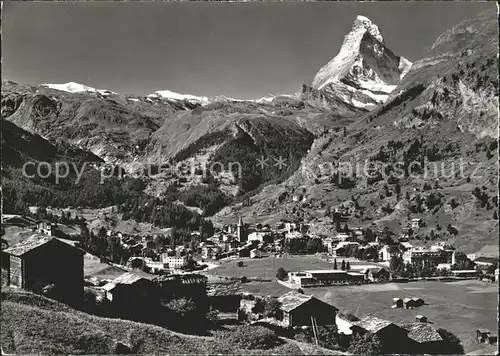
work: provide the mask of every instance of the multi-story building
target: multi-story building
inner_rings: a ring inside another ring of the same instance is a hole
[[[304,237],[304,236],[301,232],[297,231],[290,231],[292,232],[288,232],[285,234],[285,238],[286,240],[295,239],[303,239]]]
[[[351,235],[349,233],[341,232],[342,233],[337,233],[335,237],[338,241],[351,241]]]
[[[351,284],[365,282],[365,275],[360,273],[340,270],[306,270],[308,271],[294,272],[288,272],[288,279],[290,283],[295,284],[300,287],[304,287],[323,286],[341,284]]]
[[[188,263],[188,259],[187,256],[169,256],[168,253],[163,253],[161,256],[161,260],[165,267],[166,267],[171,270],[182,269],[186,267]]]
[[[361,245],[357,242],[347,241],[341,241],[333,248],[331,254],[334,256],[346,256],[348,251],[355,249],[357,250],[360,246]]]
[[[459,264],[465,262],[469,260],[464,252],[458,251],[453,251],[452,256],[451,263],[452,265],[457,264]]]
[[[272,239],[272,234],[270,230],[266,230],[262,231],[255,231],[248,234],[248,241],[268,242],[272,242],[273,238]]]
[[[379,259],[383,261],[389,261],[394,257],[400,256],[401,253],[399,248],[395,245],[384,245],[379,251]]]
[[[411,225],[412,229],[417,229],[423,226],[423,220],[419,218],[414,218],[413,220],[412,218]]]
[[[44,220],[40,220],[38,221],[37,222],[37,230],[39,233],[51,236],[56,236],[56,232],[58,228],[57,224],[56,223],[52,223],[48,221]]]
[[[309,225],[307,224],[290,222],[286,222],[284,225],[286,231],[291,232],[297,231],[302,233],[303,234],[307,233],[309,229]]]
[[[329,237],[322,241],[324,246],[327,248],[328,252],[328,253],[332,254],[334,249],[336,246],[338,241],[335,239],[337,238]]]
[[[213,259],[217,258],[217,256],[221,251],[220,247],[218,246],[206,246],[202,248],[202,258],[207,259]]]
[[[443,263],[448,263],[448,255],[446,251],[439,249],[429,249],[415,248],[404,252],[403,257],[403,261],[410,264],[415,265],[420,265],[423,267],[435,267]]]

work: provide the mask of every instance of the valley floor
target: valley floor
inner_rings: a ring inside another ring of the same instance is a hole
[[[307,294],[311,294],[326,302],[335,306],[345,313],[352,313],[359,317],[374,316],[397,323],[414,323],[416,315],[425,315],[436,328],[443,328],[457,335],[461,340],[466,352],[490,354],[496,351],[496,345],[477,344],[475,340],[475,330],[481,328],[490,329],[494,334],[497,330],[498,284],[474,280],[456,281],[457,282],[424,281],[401,283],[371,284],[356,286],[341,286],[308,288],[303,290]],[[313,255],[284,258],[243,259],[245,267],[236,267],[239,260],[222,263],[220,267],[210,270],[211,274],[232,277],[263,278],[262,282],[258,281],[242,284],[241,291],[261,295],[281,296],[291,290],[275,281],[276,270],[281,266],[289,271],[308,269],[332,268],[332,264]],[[424,299],[425,305],[411,310],[390,308],[394,297],[404,298],[409,297],[418,297]],[[343,259],[339,257],[338,264]],[[351,262],[352,266],[357,262]]]

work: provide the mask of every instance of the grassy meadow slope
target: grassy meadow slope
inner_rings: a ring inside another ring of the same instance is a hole
[[[220,342],[220,338],[208,336],[197,336],[181,334],[156,326],[118,319],[113,319],[94,316],[78,311],[53,300],[20,290],[5,288],[2,292],[2,328],[1,332],[2,350],[7,353],[26,354],[40,353],[47,354],[112,354],[129,352],[144,354],[160,353],[173,354],[289,354],[302,354],[301,350],[296,345],[283,342],[279,345],[269,350],[246,350],[235,345]]]

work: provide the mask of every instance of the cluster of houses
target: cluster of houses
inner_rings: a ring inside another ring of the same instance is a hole
[[[260,297],[241,293],[239,289],[240,282],[232,280],[221,280],[220,277],[195,274],[172,274],[158,277],[142,275],[135,272],[126,272],[113,279],[100,281],[91,286],[100,293],[102,299],[118,310],[130,311],[131,317],[142,306],[158,305],[160,298],[164,299],[186,296],[195,300],[207,300],[219,309],[238,310],[239,318],[258,323],[267,323],[286,328],[337,324],[340,333],[359,335],[370,333],[377,335],[382,341],[389,340],[385,345],[390,345],[391,349],[385,352],[399,352],[407,350],[418,350],[423,353],[435,350],[446,342],[424,316],[417,316],[417,322],[403,325],[370,316],[354,321],[343,318],[338,312],[337,308],[310,295],[306,295],[297,291],[292,291],[278,298],[280,313],[273,316],[265,316],[255,308]],[[2,251],[2,266],[9,285],[38,292],[42,286],[52,285],[60,291],[59,295],[65,296],[67,303],[77,304],[83,300],[84,287],[90,283],[84,279],[83,267],[84,251],[68,242],[46,234],[35,234],[29,238]],[[311,270],[289,274],[289,281],[300,286],[364,282],[370,273],[374,279],[377,274],[387,273],[385,269],[376,270],[374,266],[362,266],[362,269],[355,271],[319,271]],[[416,298],[393,299],[395,307],[413,308],[423,304],[423,300]],[[187,263],[184,257],[166,255],[162,257],[162,262],[180,267]],[[492,343],[494,340],[489,331],[477,330],[478,342]]]
[[[348,233],[344,232],[337,233],[334,237],[330,237],[323,239],[323,243],[328,250],[329,254],[335,257],[347,257],[354,250],[356,256],[368,256],[370,260],[379,262],[388,266],[391,260],[395,257],[400,257],[404,264],[408,264],[416,266],[434,268],[451,271],[451,274],[460,277],[472,277],[477,276],[477,271],[481,270],[485,271],[498,263],[498,258],[494,257],[467,255],[463,252],[456,249],[453,246],[439,242],[428,247],[420,247],[414,246],[403,237],[393,244],[381,244],[379,241],[369,242],[364,245],[358,242],[363,233],[361,229],[356,229]],[[453,266],[466,264],[466,262],[474,266],[474,269],[462,270],[453,270]],[[498,280],[498,269],[495,270],[495,280]]]
[[[278,255],[283,252],[284,243],[291,240],[305,240],[319,238],[330,255],[336,257],[345,257],[354,255],[389,266],[392,257],[401,257],[404,263],[416,266],[436,268],[442,270],[449,270],[453,276],[468,278],[477,276],[477,269],[486,269],[499,262],[497,258],[479,257],[468,255],[447,244],[438,243],[426,248],[413,246],[408,240],[408,227],[396,243],[388,245],[380,242],[378,238],[370,242],[364,242],[366,230],[359,228],[336,233],[332,236],[317,236],[309,233],[310,228],[307,224],[282,221],[273,226],[258,224],[254,226],[245,225],[240,217],[236,225],[225,225],[221,228],[216,230],[214,236],[199,244],[198,249],[203,259],[217,259],[231,256],[257,258],[274,254]],[[363,274],[365,280],[375,281],[381,279],[389,279],[388,271],[377,266],[369,266],[369,271],[360,271],[310,271],[294,272],[292,279],[298,286],[358,283],[364,280],[359,274]],[[462,270],[453,270],[453,266],[465,264],[463,262],[472,262],[476,269]],[[411,228],[414,232],[424,225],[423,220],[418,218],[411,221]],[[350,214],[348,208],[337,208],[336,213],[342,215]],[[497,269],[495,278],[499,279]]]
[[[366,316],[360,319],[354,316],[349,317],[339,313],[339,309],[313,296],[291,291],[277,298],[279,309],[274,315],[265,315],[261,304],[269,301],[270,297],[262,297],[246,294],[242,296],[238,313],[239,320],[244,320],[252,324],[261,324],[294,329],[314,328],[318,325],[336,325],[339,333],[353,336],[369,334],[374,334],[381,340],[385,353],[446,353],[450,345],[443,338],[432,324],[427,322],[427,317],[418,315],[413,323],[398,324],[390,321],[372,316]]]
[[[288,239],[306,239],[310,237],[307,234],[309,226],[307,224],[288,222],[280,222],[273,226],[266,224],[258,224],[251,226],[244,224],[242,218],[240,217],[237,224],[231,225],[225,225],[221,228],[217,228],[213,236],[200,243],[198,247],[201,253],[201,258],[206,259],[219,259],[233,256],[243,258],[247,257],[252,258],[259,258],[267,256],[272,253],[282,253],[284,242]]]
[[[392,308],[398,308],[411,309],[419,307],[425,304],[424,300],[422,298],[414,297],[410,298],[408,297],[403,299],[398,297],[396,297],[392,299]]]

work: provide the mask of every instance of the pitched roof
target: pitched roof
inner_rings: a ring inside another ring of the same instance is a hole
[[[499,259],[495,257],[492,257],[482,256],[475,259],[474,262],[478,262],[489,263],[493,264],[497,262],[498,262]]]
[[[366,316],[359,321],[354,323],[353,324],[372,333],[376,333],[381,330],[390,325],[396,325],[391,322],[386,320],[371,316]]]
[[[281,309],[287,312],[289,312],[304,304],[305,303],[314,298],[312,295],[307,295],[299,293],[294,291],[291,291],[279,297],[278,300],[281,304]]]
[[[490,333],[492,332],[488,329],[478,329],[476,330],[483,334],[484,333]]]
[[[118,277],[110,282],[116,285],[121,284],[125,284],[129,285],[134,283],[140,280],[145,278],[135,274],[127,272]]]
[[[429,324],[425,323],[413,323],[402,325],[402,327],[410,332],[406,335],[412,339],[420,343],[438,341],[442,341],[443,339],[436,330],[436,329]]]
[[[189,273],[191,274],[176,274],[164,275],[158,278],[159,283],[160,282],[170,282],[177,281],[183,284],[189,284],[206,283],[208,278],[204,275],[198,274],[193,274]]]
[[[144,279],[145,280],[149,280],[136,274],[133,274],[128,272],[121,275],[105,285],[102,288],[107,291],[110,291],[120,284],[123,285],[131,285],[140,280]]]
[[[62,241],[52,236],[45,235],[41,234],[35,234],[30,237],[2,251],[14,256],[22,256],[31,251],[47,243],[52,241],[60,243],[64,245],[75,247]],[[85,253],[77,248],[82,254]]]
[[[210,282],[210,280],[207,284],[207,296],[213,297],[220,296],[231,296],[236,295],[240,291],[240,287],[241,283],[238,281],[216,282]]]

